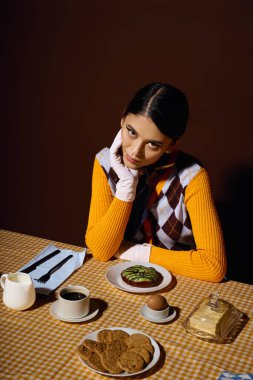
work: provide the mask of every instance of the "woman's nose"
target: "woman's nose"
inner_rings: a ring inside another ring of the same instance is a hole
[[[136,142],[132,148],[132,155],[136,156],[134,157],[139,157],[143,155],[143,147],[142,143],[140,143]]]

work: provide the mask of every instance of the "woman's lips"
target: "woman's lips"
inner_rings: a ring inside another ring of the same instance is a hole
[[[128,161],[133,164],[139,163],[140,161],[134,159],[130,156],[127,154],[126,153],[126,157],[127,161]]]

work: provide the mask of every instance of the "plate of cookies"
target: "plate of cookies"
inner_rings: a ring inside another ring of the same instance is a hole
[[[136,293],[148,293],[160,290],[164,288],[169,285],[172,280],[172,276],[170,272],[166,269],[158,265],[152,263],[134,262],[123,262],[112,266],[107,270],[106,274],[106,278],[108,282],[117,288],[127,292]]]
[[[102,375],[117,377],[123,377],[136,375],[144,372],[150,369],[158,362],[160,355],[160,348],[156,341],[150,336],[135,329],[119,327],[109,327],[109,328],[98,330],[87,335],[86,335],[77,348],[77,353],[82,363],[92,370]]]

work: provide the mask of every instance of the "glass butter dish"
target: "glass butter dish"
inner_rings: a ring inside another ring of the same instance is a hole
[[[198,304],[182,323],[183,326],[188,333],[197,337],[211,342],[224,343],[231,334],[236,330],[243,315],[241,311],[237,309],[230,303],[218,297],[220,293],[214,292],[211,295]]]

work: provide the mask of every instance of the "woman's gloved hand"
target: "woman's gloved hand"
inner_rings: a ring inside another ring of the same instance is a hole
[[[131,169],[125,166],[122,160],[122,156],[119,153],[119,148],[122,146],[121,129],[116,136],[110,149],[110,158],[111,166],[114,170],[118,176],[119,180],[116,186],[116,192],[115,196],[119,199],[123,201],[130,202],[134,200],[136,193],[136,189],[138,182],[139,174],[138,170]]]
[[[151,245],[146,243],[142,244],[138,244],[128,241],[123,241],[120,246],[118,251],[115,255],[115,257],[125,260],[132,261],[149,262],[150,255],[151,251]]]

